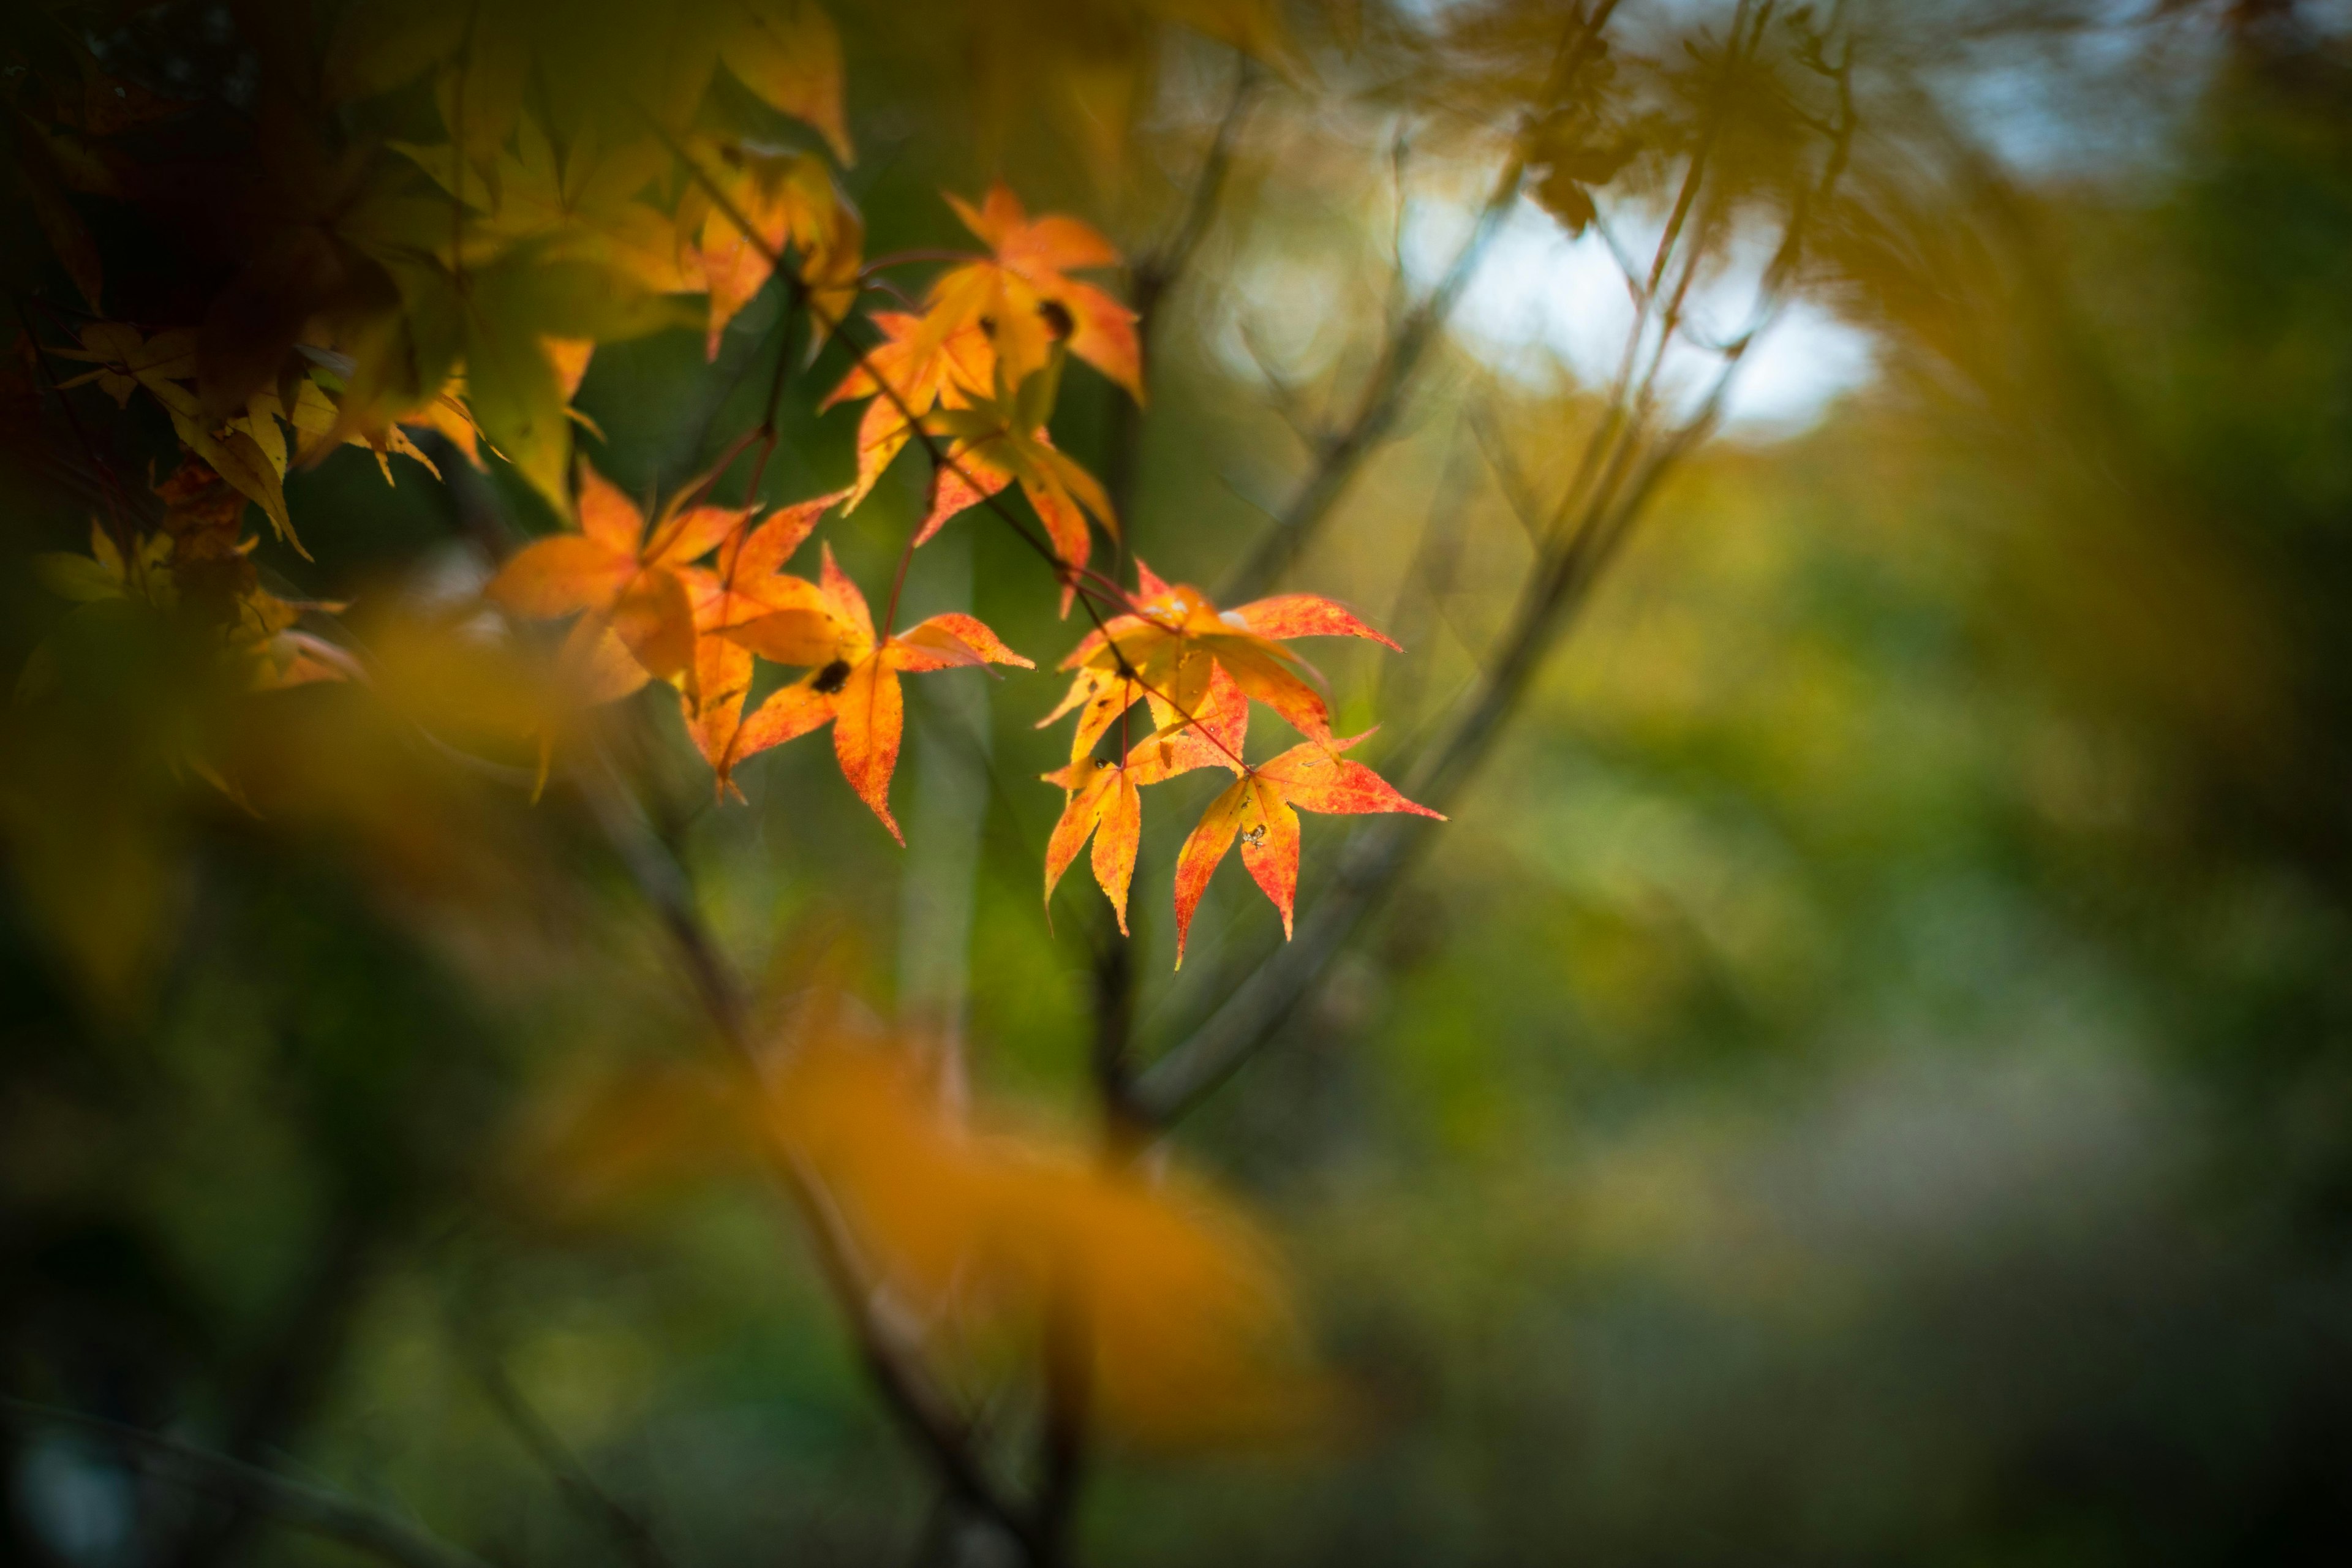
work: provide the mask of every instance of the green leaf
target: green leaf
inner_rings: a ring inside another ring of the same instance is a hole
[[[583,259],[561,259],[509,268],[503,260],[493,276],[486,274],[480,287],[494,298],[499,308],[528,315],[541,335],[610,342],[640,336],[668,327],[691,324],[696,312],[651,291],[620,269]]]
[[[45,587],[64,598],[79,603],[124,596],[123,585],[118,577],[109,572],[101,563],[90,557],[65,552],[46,552],[34,558],[35,572]]]
[[[572,513],[566,480],[570,464],[571,427],[562,386],[538,331],[530,321],[490,311],[477,317],[467,344],[467,402],[484,436],[564,518]]]

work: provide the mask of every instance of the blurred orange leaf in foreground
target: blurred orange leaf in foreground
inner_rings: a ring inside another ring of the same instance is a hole
[[[1301,1339],[1271,1248],[1235,1211],[1201,1188],[1035,1140],[973,1132],[952,1121],[906,1057],[828,1044],[803,1051],[776,1086],[769,1127],[824,1185],[874,1271],[926,1319],[979,1349],[993,1333],[1053,1325],[1086,1336],[1090,1415],[1109,1434],[1145,1447],[1181,1447],[1299,1435],[1317,1422],[1327,1400],[1307,1370]]]
[[[718,1174],[754,1136],[770,1141],[838,1219],[863,1275],[901,1308],[944,1365],[980,1376],[1029,1353],[1046,1334],[1079,1336],[1088,1426],[1138,1448],[1165,1450],[1307,1437],[1326,1426],[1334,1402],[1313,1371],[1271,1246],[1231,1205],[1184,1179],[1108,1163],[1050,1138],[975,1131],[950,1113],[911,1053],[819,1040],[797,1051],[756,1106],[738,1079],[667,1065],[638,1068],[583,1098],[525,1155],[534,1186],[552,1180],[558,1217],[579,1220],[581,1202],[604,1212],[691,1173]]]

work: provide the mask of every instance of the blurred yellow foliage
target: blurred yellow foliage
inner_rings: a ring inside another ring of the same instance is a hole
[[[882,1280],[970,1350],[1010,1330],[1082,1333],[1093,1414],[1108,1433],[1144,1447],[1169,1447],[1296,1434],[1318,1420],[1323,1398],[1305,1373],[1297,1327],[1271,1254],[1252,1226],[1206,1190],[1091,1158],[1038,1139],[975,1134],[952,1121],[904,1058],[825,1043],[806,1049],[778,1081],[768,1128],[822,1180]]]
[[[1088,1420],[1107,1436],[1148,1450],[1185,1449],[1302,1436],[1328,1423],[1331,1392],[1314,1376],[1274,1253],[1255,1227],[1220,1196],[1187,1180],[1090,1156],[1048,1137],[975,1131],[949,1112],[910,1054],[819,1039],[798,1050],[761,1103],[718,1075],[656,1064],[590,1089],[527,1144],[528,1182],[570,1223],[712,1171],[762,1138],[838,1217],[864,1274],[920,1324],[930,1349],[961,1372],[983,1374],[1049,1336],[1077,1336]]]

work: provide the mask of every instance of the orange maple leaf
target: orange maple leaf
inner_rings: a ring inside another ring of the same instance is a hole
[[[780,571],[813,531],[824,511],[844,500],[847,491],[836,491],[776,509],[755,527],[740,527],[719,543],[713,566],[678,568],[686,584],[695,622],[695,689],[679,694],[689,734],[712,768],[720,796],[734,791],[729,771],[732,748],[752,679],[754,657],[750,646],[723,633],[772,616],[798,617],[813,643],[830,637],[831,605],[816,584]],[[772,626],[766,635],[772,647],[783,628]]]
[[[1050,214],[1032,220],[1010,188],[999,180],[977,209],[950,193],[946,197],[968,228],[990,247],[993,256],[960,266],[940,276],[929,289],[926,343],[936,345],[964,327],[978,325],[987,332],[1003,366],[1005,384],[1014,386],[1045,365],[1051,346],[1057,342],[1127,389],[1140,404],[1145,397],[1135,313],[1094,285],[1067,278],[1070,270],[1116,267],[1122,261],[1118,251],[1096,229],[1074,217]]]
[[[1089,516],[1116,538],[1118,521],[1102,485],[1054,445],[1045,424],[1056,389],[1060,355],[1049,355],[1047,366],[1009,393],[1001,377],[1002,365],[979,326],[960,327],[942,342],[929,342],[926,321],[896,311],[875,316],[887,336],[822,403],[821,409],[849,399],[872,397],[860,425],[858,474],[851,506],[863,498],[911,436],[910,413],[934,442],[936,463],[929,508],[914,536],[916,546],[929,542],[949,520],[1018,481],[1047,530],[1055,557],[1074,570],[1065,574],[1062,607],[1066,615],[1075,591],[1076,572],[1090,556]]]
[[[720,633],[774,662],[809,667],[809,674],[773,693],[740,724],[727,759],[727,772],[752,754],[834,723],[835,753],[845,780],[902,844],[905,840],[888,808],[887,793],[904,728],[899,674],[991,663],[1034,668],[975,617],[959,612],[936,616],[905,631],[877,639],[866,601],[854,583],[839,570],[828,544],[822,557],[821,590],[828,614],[814,618],[795,611],[760,616]]]
[[[1213,674],[1201,708],[1128,751],[1116,765],[1084,756],[1044,779],[1066,788],[1066,806],[1049,838],[1045,859],[1045,895],[1049,907],[1055,886],[1092,835],[1091,866],[1097,882],[1112,904],[1121,934],[1127,934],[1126,907],[1140,837],[1140,788],[1209,764],[1240,767],[1248,716],[1247,698],[1222,668]]]
[[[553,617],[586,612],[567,645],[567,653],[583,659],[606,633],[625,647],[640,670],[640,679],[623,686],[623,673],[608,669],[592,684],[617,699],[649,679],[682,679],[690,693],[695,689],[695,618],[688,589],[678,569],[707,553],[740,526],[745,509],[680,504],[702,488],[698,483],[679,492],[648,527],[645,515],[622,491],[583,461],[580,466],[579,532],[564,531],[535,541],[510,558],[485,590],[491,598],[521,616]]]
[[[1162,727],[1175,715],[1198,710],[1216,670],[1223,669],[1248,697],[1272,707],[1311,742],[1329,742],[1328,706],[1307,678],[1316,672],[1277,639],[1308,636],[1358,636],[1396,650],[1399,646],[1334,601],[1309,595],[1277,595],[1222,612],[1196,587],[1165,583],[1139,559],[1134,608],[1088,634],[1061,663],[1077,675],[1061,703],[1038,724],[1042,728],[1075,709],[1082,710],[1071,752],[1074,761],[1087,755],[1110,725],[1139,700],[1150,700]]]
[[[1046,529],[1055,558],[1064,564],[1062,610],[1066,616],[1076,590],[1076,574],[1091,554],[1090,516],[1116,539],[1119,526],[1106,490],[1089,472],[1055,447],[1045,423],[1055,396],[1060,357],[1058,353],[1008,396],[1001,377],[994,395],[964,397],[934,410],[924,421],[926,431],[947,439],[943,458],[935,474],[930,507],[914,539],[918,545],[929,540],[951,518],[1017,481]]]
[[[937,406],[961,407],[991,387],[994,361],[987,338],[976,323],[958,330],[929,350],[921,352],[923,320],[907,312],[877,311],[869,318],[886,335],[819,405],[819,412],[848,400],[872,398],[861,418],[857,440],[857,478],[845,510],[854,509],[870,491],[883,471],[912,436],[909,416],[918,420]]]
[[[775,258],[793,248],[816,334],[820,340],[848,315],[859,292],[858,272],[864,240],[863,220],[841,192],[822,160],[811,154],[767,153],[732,143],[716,143],[697,153],[695,167],[726,200],[719,202],[699,185],[689,192],[679,211],[678,230],[688,231],[698,208],[702,209],[696,257],[709,295],[708,356],[714,359],[728,323],[756,296],[775,270]]]
[[[1361,734],[1348,739],[1302,743],[1255,767],[1236,768],[1237,781],[1213,802],[1180,851],[1175,879],[1175,905],[1178,921],[1177,967],[1181,965],[1190,922],[1214,869],[1238,837],[1245,868],[1282,914],[1286,941],[1292,931],[1299,854],[1298,809],[1325,814],[1409,813],[1444,820],[1443,815],[1407,799],[1370,769],[1337,755],[1366,738]]]

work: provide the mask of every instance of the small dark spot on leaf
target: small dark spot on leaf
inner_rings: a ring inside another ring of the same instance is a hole
[[[1069,310],[1058,300],[1046,299],[1038,307],[1039,313],[1047,325],[1055,341],[1066,340],[1075,330],[1075,321]]]
[[[821,693],[831,694],[839,691],[845,684],[852,668],[847,661],[836,658],[823,668],[813,681],[813,689]]]

